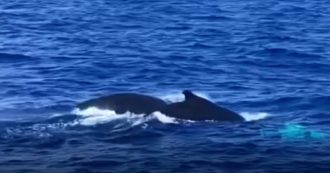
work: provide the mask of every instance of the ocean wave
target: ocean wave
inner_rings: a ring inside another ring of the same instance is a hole
[[[243,118],[247,121],[255,121],[264,119],[270,116],[270,114],[265,112],[254,112],[256,113],[250,112],[241,112],[240,115],[244,117]]]
[[[17,54],[5,53],[1,53],[0,51],[0,63],[15,63],[25,61],[37,60],[38,59],[30,56],[29,56],[21,54]]]

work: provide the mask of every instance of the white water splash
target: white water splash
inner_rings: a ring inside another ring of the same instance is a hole
[[[176,119],[177,118],[169,117],[167,116],[158,111],[153,113],[152,112],[153,117],[160,121],[161,122],[165,124],[172,123],[178,123]]]
[[[96,107],[90,107],[84,110],[76,109],[72,112],[77,115],[81,116],[81,119],[77,120],[80,125],[90,126],[98,124],[103,124],[120,119],[125,119],[129,120],[142,118],[144,116],[141,114],[133,114],[128,112],[126,113],[121,114],[117,114],[112,110],[100,109]]]
[[[243,118],[247,121],[254,121],[264,119],[270,116],[270,114],[265,112],[259,112],[255,113],[247,112],[243,112],[239,114],[242,116],[243,116]]]
[[[91,126],[99,124],[104,124],[113,121],[117,120],[122,119],[130,123],[134,126],[142,124],[153,119],[157,119],[160,122],[165,124],[170,123],[177,123],[176,119],[175,118],[167,117],[166,115],[162,114],[159,112],[152,113],[151,115],[146,116],[143,114],[136,114],[128,112],[121,114],[117,114],[112,110],[108,110],[100,109],[96,107],[90,107],[88,108],[83,110],[77,109],[73,110],[73,113],[82,117],[75,123],[81,124],[79,125]]]

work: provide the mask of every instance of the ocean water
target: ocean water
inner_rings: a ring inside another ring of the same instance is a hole
[[[134,172],[144,173],[165,172],[268,173],[296,172],[301,173],[321,173],[330,171],[330,71],[330,3],[325,0],[294,0],[290,1],[276,0],[189,1],[101,0],[86,1],[72,0],[42,1],[38,0],[1,0],[0,5],[0,173],[107,173]],[[174,119],[156,112],[150,117],[128,113],[117,115],[112,111],[92,108],[85,110],[75,110],[75,104],[94,97],[121,92],[137,92],[159,97],[171,102],[182,99],[182,89],[190,89],[220,105],[240,113],[247,121],[239,123],[197,122]],[[322,138],[315,139],[305,135],[296,138],[296,133],[284,134],[289,124],[297,124],[304,129],[323,134]]]

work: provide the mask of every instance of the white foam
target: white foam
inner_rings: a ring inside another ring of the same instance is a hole
[[[152,113],[151,115],[147,116],[143,114],[136,114],[128,112],[121,114],[117,114],[112,110],[105,110],[94,107],[90,107],[88,108],[83,110],[77,109],[73,110],[73,113],[81,117],[80,119],[76,121],[76,124],[78,124],[86,126],[92,126],[94,125],[107,123],[116,120],[122,119],[134,126],[142,124],[153,119],[157,119],[160,122],[165,124],[172,123],[177,123],[176,119],[174,118],[169,117],[159,112]]]
[[[176,119],[176,118],[169,117],[165,115],[158,111],[151,114],[155,117],[153,118],[155,118],[161,122],[165,124],[172,123],[178,123]]]
[[[96,107],[87,107],[89,108],[85,109],[82,110],[78,108],[74,109],[72,113],[75,114],[79,115],[83,117],[101,116],[106,115],[116,115],[116,114],[113,110],[101,109],[100,109]]]
[[[63,116],[63,113],[55,113],[51,115],[50,118],[54,118]]]
[[[126,120],[134,125],[142,124],[141,123],[145,122],[141,119],[145,118],[143,114],[135,114],[127,112],[122,114],[116,114],[113,110],[109,110],[101,109],[94,107],[90,107],[84,110],[76,109],[72,112],[77,115],[81,116],[81,119],[77,120],[80,125],[90,126],[98,124],[102,124],[110,122],[115,120],[122,119],[126,119]]]
[[[249,112],[244,112],[240,113],[241,117],[242,115],[243,117],[246,121],[254,121],[258,120],[265,119],[265,118],[270,116],[270,114],[265,112],[259,112],[255,113]]]

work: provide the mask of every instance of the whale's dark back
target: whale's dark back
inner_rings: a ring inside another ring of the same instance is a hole
[[[179,118],[181,119],[185,119],[197,121],[207,120],[226,121],[242,121],[244,120],[241,116],[236,113],[225,108],[219,106],[203,98],[197,96],[191,92],[189,91],[184,91],[183,93],[185,96],[185,100],[181,102],[170,104],[165,107],[161,110],[162,113],[168,116]]]
[[[85,109],[89,107],[94,107],[92,106],[102,109],[107,109],[114,110],[115,112],[120,114],[128,111],[133,113],[140,114],[149,114],[155,111],[159,110],[163,107],[166,106],[166,102],[160,99],[151,96],[139,94],[131,93],[119,93],[121,94],[116,94],[97,98],[93,99],[80,103],[77,107],[81,109]]]
[[[149,115],[153,112],[158,111],[168,116],[177,118],[181,119],[185,119],[199,121],[205,120],[228,121],[243,121],[244,119],[239,115],[234,112],[227,109],[219,106],[205,99],[195,95],[190,91],[186,90],[182,92],[185,96],[185,100],[181,102],[178,102],[167,105],[167,103],[160,99],[150,96],[141,94],[129,93],[123,93],[111,95],[89,100],[78,104],[78,108],[83,109],[90,107],[96,107],[102,109],[114,110],[116,113],[120,114],[124,113],[128,111],[132,113]]]

